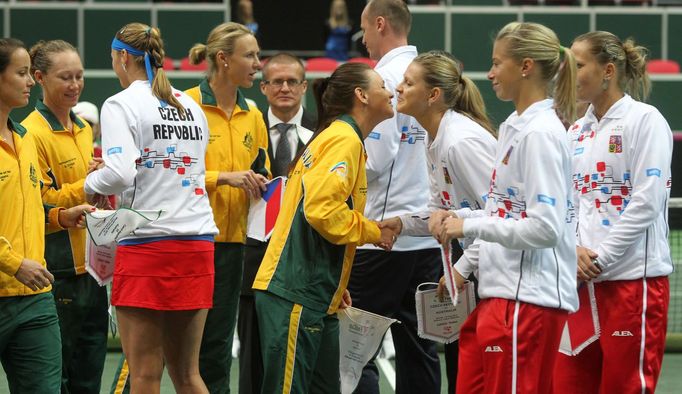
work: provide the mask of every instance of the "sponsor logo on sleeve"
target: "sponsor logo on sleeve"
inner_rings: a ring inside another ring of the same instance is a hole
[[[107,155],[120,154],[122,153],[122,147],[118,146],[116,147],[112,147],[107,150]]]
[[[345,178],[347,174],[347,164],[345,161],[341,161],[330,168],[330,172],[334,173],[339,176],[343,178]]]
[[[543,203],[548,204],[552,206],[555,206],[556,204],[556,199],[549,196],[543,194],[539,194],[537,197],[537,201],[540,203]]]
[[[661,177],[661,170],[656,168],[648,168],[650,169],[646,169],[646,175],[650,177],[653,176]]]

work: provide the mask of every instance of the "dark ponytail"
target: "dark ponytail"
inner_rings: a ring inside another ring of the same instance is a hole
[[[295,166],[302,153],[319,134],[328,127],[338,117],[345,114],[349,114],[352,110],[355,102],[355,88],[367,89],[369,86],[371,67],[363,63],[345,63],[337,68],[330,77],[317,79],[313,81],[313,92],[317,106],[318,120],[318,126],[313,135],[304,148],[299,151],[290,166],[290,170]]]

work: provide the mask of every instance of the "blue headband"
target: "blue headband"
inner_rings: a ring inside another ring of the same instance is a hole
[[[152,68],[151,63],[150,56],[149,52],[139,50],[121,41],[115,37],[112,41],[111,48],[117,51],[125,50],[129,53],[134,56],[144,56],[144,59],[146,71],[150,86],[152,84],[154,76],[154,71]],[[160,100],[162,106],[166,107],[166,101]]]

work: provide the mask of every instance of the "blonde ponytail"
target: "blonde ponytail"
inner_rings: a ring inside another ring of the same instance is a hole
[[[561,118],[571,124],[577,119],[577,91],[576,93],[577,70],[576,61],[574,55],[570,49],[561,47],[563,52],[564,60],[559,69],[554,89],[553,95],[555,103],[555,107]]]

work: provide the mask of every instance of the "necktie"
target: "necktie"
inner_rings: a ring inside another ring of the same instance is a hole
[[[292,124],[280,123],[276,125],[276,127],[280,135],[272,165],[272,171],[273,177],[282,176],[286,176],[288,172],[288,168],[291,161],[291,147],[288,138],[287,133],[292,126]]]

